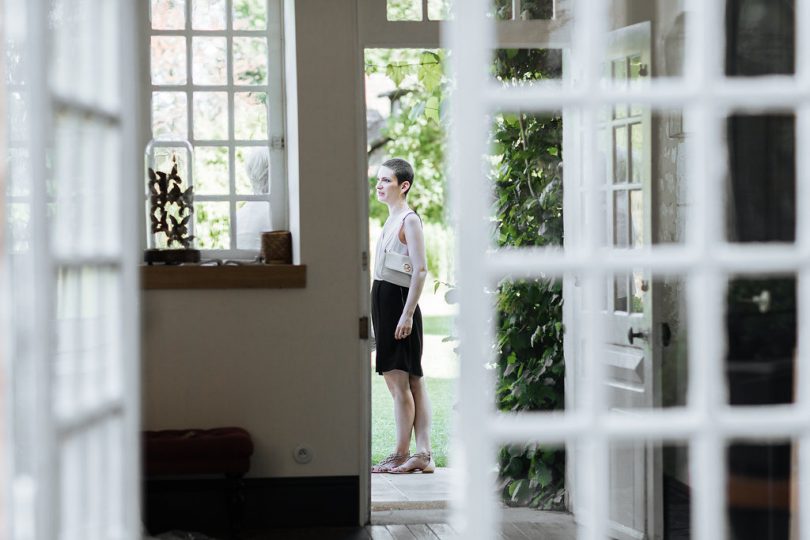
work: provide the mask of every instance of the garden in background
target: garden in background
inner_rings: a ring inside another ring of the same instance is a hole
[[[417,177],[414,194],[409,202],[425,221],[429,267],[436,288],[427,285],[420,305],[436,301],[453,288],[452,233],[448,225],[444,160],[444,98],[453,90],[443,73],[445,57],[443,51],[369,50],[366,56],[366,69],[369,139],[369,189],[372,196],[378,166],[386,157],[402,157],[414,164]],[[534,114],[524,111],[504,111],[491,117],[491,154],[485,158],[492,184],[492,242],[499,247],[562,245],[562,114]],[[561,282],[555,280],[503,281],[494,292],[496,305],[496,362],[490,367],[496,371],[496,406],[503,411],[555,410],[564,408],[564,374]],[[500,493],[507,504],[546,509],[564,508],[565,451],[528,444],[503,447],[493,459],[498,462]],[[561,51],[532,49],[501,49],[493,52],[492,77],[503,85],[525,85],[543,79],[562,77]],[[382,378],[373,373],[372,461],[376,462],[390,452],[394,440],[392,402]],[[440,466],[447,464],[447,441],[453,413],[453,380],[432,378],[426,373],[428,387],[434,406],[434,449]],[[371,238],[374,243],[387,210],[372,197],[370,211]],[[444,319],[437,330],[426,324],[426,336],[443,337],[445,345],[454,345],[452,325]],[[425,367],[434,361],[426,346]]]

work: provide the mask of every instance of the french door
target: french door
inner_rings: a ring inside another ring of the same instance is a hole
[[[16,540],[140,539],[139,492],[139,338],[137,308],[137,223],[135,202],[140,191],[140,152],[136,138],[137,103],[135,3],[118,0],[5,0],[3,21],[8,136],[7,141],[4,261],[8,274],[3,286],[3,309],[11,315],[6,321],[6,354],[11,396],[10,538]]]

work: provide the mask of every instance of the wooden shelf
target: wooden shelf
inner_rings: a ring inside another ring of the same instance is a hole
[[[166,289],[242,289],[306,288],[306,265],[245,265],[203,266],[193,265],[171,266],[141,266],[141,288],[145,290]]]

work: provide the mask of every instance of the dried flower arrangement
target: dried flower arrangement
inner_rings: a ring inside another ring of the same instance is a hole
[[[168,264],[178,264],[184,262],[199,262],[199,251],[191,248],[194,236],[190,234],[189,223],[193,214],[193,187],[190,186],[184,190],[182,186],[184,180],[179,176],[176,156],[172,156],[172,170],[168,173],[148,168],[149,205],[152,235],[165,234],[166,245],[170,248],[174,245],[182,246],[182,249],[149,249],[145,254],[145,262],[149,263],[160,262]]]

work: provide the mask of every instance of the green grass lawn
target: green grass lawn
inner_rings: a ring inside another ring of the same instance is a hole
[[[432,449],[436,465],[440,467],[447,466],[449,437],[452,409],[454,401],[454,383],[453,379],[425,378],[432,404],[433,414],[433,423],[431,435]],[[393,411],[393,402],[382,376],[372,371],[372,463],[378,463],[393,450],[395,442],[395,427]],[[412,440],[411,452],[416,451]]]
[[[452,332],[453,316],[423,316],[423,333],[427,335],[432,335],[449,336]]]

